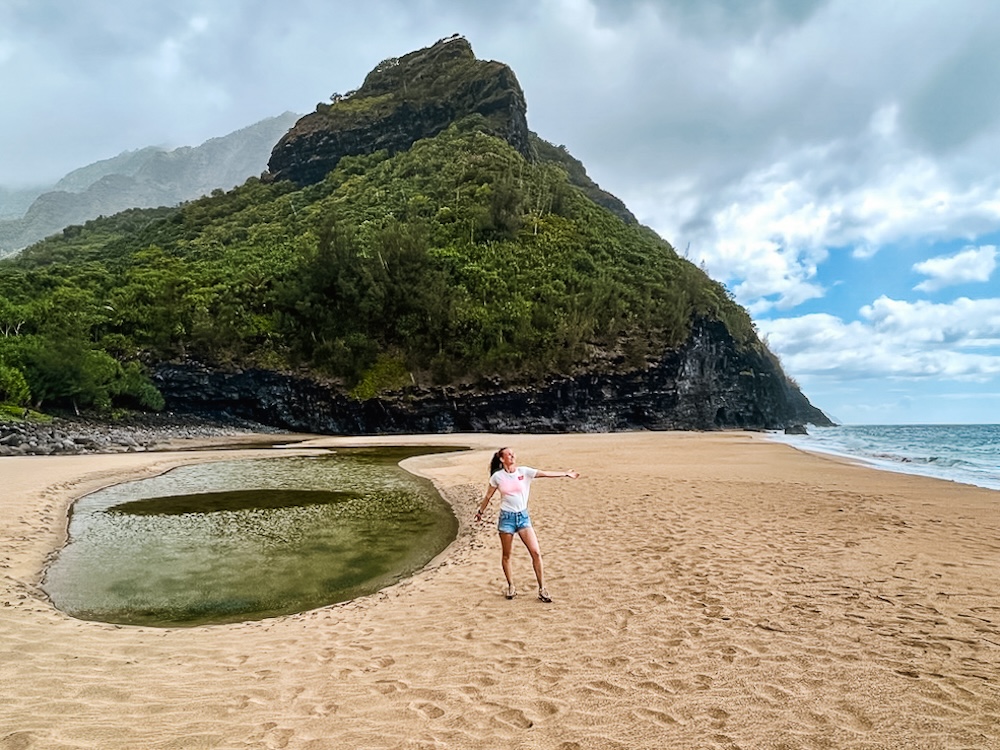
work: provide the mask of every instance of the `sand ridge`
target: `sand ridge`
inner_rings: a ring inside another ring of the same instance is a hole
[[[179,461],[212,460],[212,453],[0,459],[6,489],[0,511],[0,748],[666,748],[1000,748],[1000,493],[917,477],[878,472],[799,452],[750,433],[628,433],[611,435],[317,438],[313,445],[448,444],[475,450],[408,459],[403,466],[433,479],[462,522],[457,540],[420,574],[373,596],[300,614],[258,622],[187,629],[132,628],[77,621],[53,609],[34,587],[45,557],[60,545],[70,501],[105,482],[160,470]],[[532,487],[531,509],[543,551],[553,605],[534,599],[529,557],[515,545],[514,568],[522,596],[506,601],[494,527],[471,523],[493,449],[513,445],[522,463],[545,469],[578,469],[580,480],[542,479]]]

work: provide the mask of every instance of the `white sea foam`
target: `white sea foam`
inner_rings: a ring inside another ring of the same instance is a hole
[[[1000,425],[849,425],[825,428],[810,427],[808,435],[771,434],[774,439],[806,450],[857,459],[881,469],[928,476],[1000,490]]]

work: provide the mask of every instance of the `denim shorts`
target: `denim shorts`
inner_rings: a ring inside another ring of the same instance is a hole
[[[522,529],[532,526],[527,510],[518,512],[500,510],[498,518],[498,532],[513,534]]]

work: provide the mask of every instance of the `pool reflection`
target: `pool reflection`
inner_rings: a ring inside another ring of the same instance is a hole
[[[417,447],[402,449],[354,449],[316,458],[290,457],[232,461],[181,467],[158,477],[114,486],[78,500],[70,520],[70,540],[46,572],[43,588],[58,608],[81,619],[136,625],[186,626],[257,619],[302,611],[368,594],[415,572],[447,546],[457,533],[457,519],[430,483],[401,470],[395,463],[407,456],[434,452],[435,448]]]

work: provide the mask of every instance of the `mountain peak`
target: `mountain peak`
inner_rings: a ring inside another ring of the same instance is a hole
[[[396,91],[405,86],[407,82],[419,82],[422,76],[439,74],[457,63],[476,63],[476,58],[471,45],[466,38],[456,35],[440,40],[433,45],[407,54],[400,58],[388,58],[379,63],[366,77],[364,83],[357,93],[369,96],[376,96]]]
[[[477,59],[465,37],[453,35],[426,48],[380,62],[367,76],[360,89],[331,96],[331,102],[317,105],[316,111],[301,118],[272,150],[267,178],[272,181],[288,179],[301,186],[320,182],[344,156],[369,154],[384,149],[392,154],[407,150],[417,140],[437,135],[454,122],[472,114],[484,117],[484,131],[503,139],[527,158],[531,152],[524,94],[512,70],[506,64]]]

